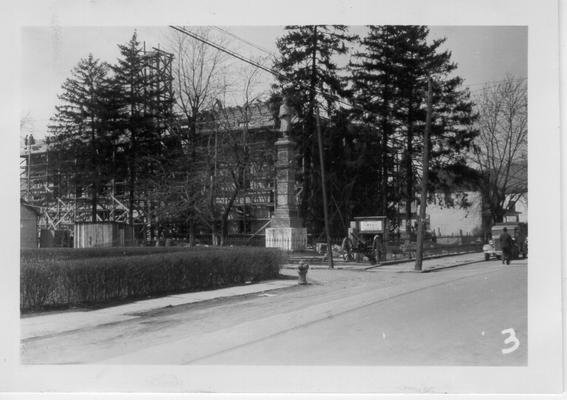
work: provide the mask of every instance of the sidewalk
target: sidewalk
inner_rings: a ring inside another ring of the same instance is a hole
[[[297,279],[283,279],[267,281],[255,284],[245,285],[206,291],[181,294],[146,300],[142,300],[117,306],[94,310],[88,310],[55,312],[26,316],[20,319],[21,335],[22,340],[74,331],[91,327],[122,322],[140,317],[138,314],[170,307],[201,302],[209,300],[256,293],[260,296],[269,294],[265,292],[297,285]],[[408,261],[392,264],[378,266],[364,263],[337,261],[334,269],[360,271],[400,273],[405,272],[414,272],[414,261]],[[426,272],[484,261],[482,253],[470,253],[468,254],[431,259],[423,261],[423,272]],[[297,264],[284,264],[283,270],[297,270]],[[309,266],[312,269],[328,269],[327,264],[317,264]]]
[[[297,285],[297,280],[293,279],[285,280],[272,280],[254,284],[205,291],[174,295],[158,298],[138,301],[113,307],[94,310],[88,310],[56,312],[27,316],[20,319],[21,335],[22,340],[66,332],[102,325],[116,323],[136,318],[141,313],[164,308],[216,299],[256,293],[261,296],[264,292]]]

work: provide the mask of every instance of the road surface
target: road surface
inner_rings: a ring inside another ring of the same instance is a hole
[[[174,307],[137,315],[132,319],[91,328],[27,339],[22,342],[22,362],[28,364],[71,364],[76,363],[123,364],[184,364],[311,365],[450,365],[476,366],[527,365],[527,261],[517,260],[505,267],[496,261],[485,262],[422,274],[369,271],[311,270],[308,276],[311,284],[267,292]]]
[[[347,365],[352,364],[377,365],[523,365],[527,362],[526,285],[525,269],[501,269],[497,271],[471,276],[413,291],[325,318],[253,343],[244,345],[196,360],[199,364],[240,364],[244,360],[249,364],[300,364]],[[512,342],[510,333],[501,333],[512,328],[519,345],[516,349],[508,353],[515,346],[504,341]]]

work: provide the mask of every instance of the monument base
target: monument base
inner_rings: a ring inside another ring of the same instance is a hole
[[[266,228],[265,232],[266,244],[266,248],[279,248],[283,250],[291,251],[304,250],[307,244],[307,228],[277,227],[275,228]]]

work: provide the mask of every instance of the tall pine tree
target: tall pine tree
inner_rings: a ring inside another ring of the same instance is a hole
[[[112,151],[112,132],[107,125],[109,114],[108,104],[105,95],[105,89],[108,82],[108,66],[91,55],[86,58],[80,60],[76,67],[72,70],[71,75],[62,85],[63,92],[58,97],[62,103],[56,107],[56,113],[51,119],[50,132],[53,136],[53,144],[57,151],[58,157],[62,160],[75,159],[76,163],[61,162],[61,167],[64,173],[71,175],[78,192],[86,191],[90,192],[91,212],[91,219],[94,223],[97,219],[98,197],[104,185],[110,178],[110,170],[107,161]]]
[[[385,209],[403,199],[405,204],[406,230],[411,228],[411,205],[415,200],[416,184],[423,168],[421,161],[426,112],[427,76],[433,79],[433,120],[431,132],[430,159],[431,181],[442,186],[447,176],[452,176],[451,183],[455,182],[455,175],[466,173],[465,154],[477,134],[473,126],[475,116],[469,92],[461,88],[462,78],[453,75],[457,67],[451,60],[451,52],[440,50],[445,39],[429,40],[429,28],[422,26],[370,26],[367,36],[361,40],[362,49],[355,56],[352,62],[353,97],[358,107],[365,111],[358,117],[375,127],[379,137],[379,179],[377,183],[381,186],[380,211],[389,212]]]
[[[301,204],[301,213],[310,232],[322,232],[322,219],[317,211],[322,210],[318,160],[315,111],[326,116],[331,116],[337,108],[336,97],[344,94],[344,83],[340,78],[334,56],[346,54],[347,50],[346,42],[354,38],[347,33],[347,27],[342,26],[309,25],[307,26],[287,26],[285,35],[276,42],[280,56],[273,67],[281,74],[278,78],[282,96],[287,96],[298,115],[301,125],[293,129],[292,136],[297,143],[303,173],[300,177],[302,187]]]
[[[146,52],[143,45],[138,40],[135,32],[129,42],[124,45],[119,45],[121,56],[112,68],[114,72],[114,83],[119,93],[118,98],[121,108],[121,118],[120,126],[127,146],[125,150],[127,163],[129,200],[129,222],[133,224],[137,197],[144,195],[146,204],[150,204],[149,193],[149,188],[159,172],[163,170],[163,165],[167,160],[164,142],[164,135],[168,132],[172,116],[173,97],[169,88],[172,77],[161,71],[156,63],[159,55],[152,52]]]

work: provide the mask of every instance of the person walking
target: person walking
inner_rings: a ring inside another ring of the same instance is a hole
[[[512,238],[508,233],[506,227],[504,227],[502,232],[499,237],[502,250],[502,264],[506,263],[508,266],[510,263],[510,259],[513,245]]]

